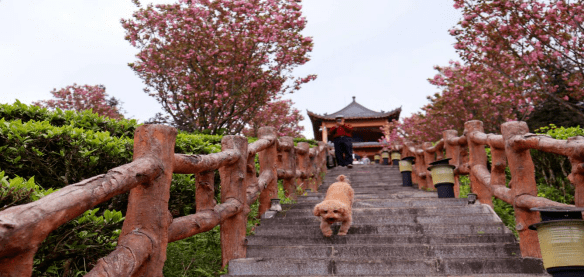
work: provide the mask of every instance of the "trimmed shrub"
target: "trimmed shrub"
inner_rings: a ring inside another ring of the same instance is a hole
[[[31,121],[24,123],[19,120],[9,122],[0,118],[0,167],[9,175],[22,177],[28,179],[35,176],[43,188],[59,188],[105,172],[120,165],[130,162],[132,158],[133,140],[125,137],[121,138],[110,136],[109,132],[96,132],[70,126],[54,127],[47,121],[40,122]]]
[[[135,130],[139,125],[135,119],[122,119],[118,120],[100,116],[96,113],[89,111],[84,111],[80,112],[68,110],[64,111],[60,109],[51,110],[37,106],[24,104],[17,100],[14,104],[0,104],[0,118],[8,122],[19,120],[25,123],[32,120],[39,122],[47,121],[51,125],[58,127],[63,126],[70,126],[87,130],[91,130],[95,132],[109,132],[111,136],[120,137],[128,137],[133,138]]]

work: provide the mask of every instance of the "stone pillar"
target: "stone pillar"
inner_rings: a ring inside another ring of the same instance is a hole
[[[169,192],[172,178],[174,161],[174,149],[177,132],[174,128],[162,125],[142,125],[135,130],[133,159],[136,160],[140,158],[150,156],[159,160],[163,166],[163,174],[147,184],[142,184],[132,189],[129,194],[127,211],[118,242],[118,249],[127,248],[135,259],[142,258],[149,258],[144,263],[133,266],[132,276],[162,276],[162,270],[166,257],[166,250],[168,239],[168,228],[173,218],[168,210]],[[122,262],[112,263],[107,260],[117,259],[109,256],[101,260],[108,261],[107,265],[114,267]],[[150,254],[145,254],[144,250],[151,250]]]
[[[278,153],[276,162],[278,166],[278,172],[282,172],[277,175],[283,180],[283,185],[285,196],[291,199],[295,200],[297,199],[296,190],[296,182],[295,184],[296,176],[296,164],[295,151],[293,139],[294,138],[286,136],[278,139],[277,143],[278,143],[277,147]]]
[[[473,173],[472,168],[476,165],[480,165],[487,166],[487,158],[485,149],[485,145],[473,142],[472,137],[473,132],[484,133],[483,122],[476,120],[465,122],[465,134],[467,135],[467,139],[469,148],[469,152],[470,160],[469,162],[471,170],[469,176],[471,183],[471,191],[477,194],[477,200],[483,204],[487,204],[493,208],[492,199],[492,194],[488,188],[480,183],[477,178]]]
[[[505,143],[505,151],[512,177],[510,184],[514,201],[518,197],[524,195],[537,196],[537,190],[535,178],[535,168],[530,154],[530,150],[525,148],[516,148],[513,143],[513,139],[520,138],[529,132],[528,125],[524,122],[519,122],[514,121],[505,123],[501,126],[501,130]],[[520,237],[520,248],[523,257],[532,257],[541,258],[541,253],[537,233],[538,232],[528,229],[528,226],[540,221],[539,212],[533,212],[528,209],[520,208],[513,204],[515,212],[516,222],[516,228]]]
[[[247,146],[248,148],[247,138],[242,136],[224,136],[222,140],[222,151],[233,149],[238,151],[239,158],[235,163],[221,167],[219,170],[221,179],[221,202],[223,203],[230,199],[234,199],[245,206],[247,202],[245,181],[247,158]],[[241,211],[232,217],[227,219],[220,225],[222,266],[226,266],[231,259],[246,258],[246,248],[244,242],[246,233],[247,215]]]
[[[296,165],[297,179],[299,179],[299,183],[303,191],[303,192],[309,187],[308,183],[309,171],[309,144],[306,142],[299,142],[295,148],[296,156]]]
[[[277,145],[276,141],[277,139],[277,135],[274,127],[263,127],[259,129],[259,134],[258,139],[271,138],[275,138],[274,143],[269,147],[259,153],[260,173],[262,173],[265,171],[271,171],[274,178],[271,181],[261,193],[260,196],[259,215],[263,215],[270,207],[271,203],[271,199],[278,198],[277,173],[276,163],[277,155]]]
[[[431,174],[431,172],[426,169],[430,166],[429,162],[430,163],[435,161],[433,152],[432,154],[425,150],[432,147],[432,143],[430,142],[424,142],[422,145],[423,154],[424,158],[423,170],[426,174],[426,187],[435,191],[436,189],[434,186]]]

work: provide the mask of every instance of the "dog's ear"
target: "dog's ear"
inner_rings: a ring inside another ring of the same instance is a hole
[[[316,216],[320,216],[320,212],[321,212],[320,208],[320,204],[319,204],[315,206],[313,212],[314,215]]]

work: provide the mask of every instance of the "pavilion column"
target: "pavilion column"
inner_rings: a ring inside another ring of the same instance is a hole
[[[327,143],[328,141],[328,131],[326,126],[324,122],[323,121],[321,126],[322,128],[322,138],[323,142]]]

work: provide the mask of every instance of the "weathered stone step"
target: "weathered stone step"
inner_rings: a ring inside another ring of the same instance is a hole
[[[408,260],[404,259],[373,259],[353,260],[331,259],[298,259],[276,258],[246,258],[233,260],[229,264],[229,275],[234,276],[365,276],[468,276],[479,275],[492,276],[498,274],[529,274],[540,275],[544,273],[542,260],[533,258],[480,258],[474,259],[470,258],[454,258],[444,259],[440,258]]]
[[[403,191],[393,190],[379,190],[377,191],[367,191],[363,192],[355,191],[355,199],[377,199],[381,198],[386,199],[393,199],[416,198],[437,198],[437,192],[425,192],[421,191],[404,193]],[[325,193],[311,193],[305,196],[298,196],[298,202],[313,201],[323,201],[326,195]]]
[[[451,224],[447,225],[427,224],[406,224],[378,225],[362,224],[352,225],[347,234],[391,235],[425,235],[446,234],[450,235],[457,234],[473,234],[477,235],[488,234],[499,234],[512,233],[501,223],[487,223],[483,224]],[[312,223],[308,225],[261,225],[255,228],[256,235],[280,235],[285,236],[293,234],[302,234],[308,237],[323,237],[322,233],[318,225]],[[332,226],[333,232],[333,236],[337,235],[340,225],[337,223]]]
[[[520,257],[520,251],[517,244],[494,244],[486,243],[429,245],[421,244],[399,244],[391,245],[378,243],[380,244],[346,245],[320,245],[298,246],[269,246],[247,245],[247,258],[257,257],[288,258],[294,259],[311,258],[366,259],[375,259],[379,258],[390,259],[417,259],[437,257],[442,258],[515,258]]]
[[[378,224],[382,225],[395,224],[470,224],[493,223],[498,222],[500,219],[489,213],[480,213],[476,214],[456,215],[400,215],[402,216],[369,215],[353,216],[353,224]],[[308,225],[311,223],[318,225],[320,222],[319,218],[313,215],[308,215],[303,217],[287,218],[278,218],[264,219],[261,221],[261,225]]]
[[[435,198],[415,198],[393,199],[375,199],[362,200],[358,200],[353,204],[353,208],[375,208],[410,207],[421,207],[464,206],[468,206],[468,202],[467,199],[441,198],[443,199]],[[321,201],[317,200],[310,200],[295,204],[287,204],[282,206],[284,210],[291,209],[303,209],[312,208]]]
[[[373,235],[351,234],[344,236],[322,237],[308,237],[302,234],[294,234],[286,236],[278,235],[258,235],[250,236],[246,238],[248,245],[263,245],[267,246],[272,245],[322,245],[365,244],[377,243],[382,244],[447,244],[452,243],[456,244],[467,243],[516,243],[515,237],[511,234],[467,234],[463,235],[457,234],[448,235],[444,234],[430,235]]]
[[[468,206],[454,206],[432,207],[403,207],[381,208],[353,208],[352,212],[354,218],[372,215],[396,216],[411,215],[428,215],[432,214],[445,215],[460,215],[482,213],[490,213],[490,211],[485,205],[470,205]],[[288,209],[277,214],[275,218],[290,218],[312,216],[313,208],[299,209]]]
[[[365,186],[352,186],[353,190],[356,192],[363,192],[379,190],[399,190],[403,191],[406,187],[402,186],[403,184],[401,181],[399,182],[387,182],[371,183]],[[330,185],[333,184],[332,182],[326,185],[322,185],[318,188],[318,192],[320,192],[325,193]]]

